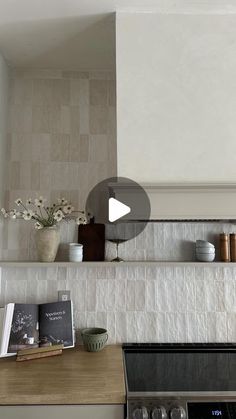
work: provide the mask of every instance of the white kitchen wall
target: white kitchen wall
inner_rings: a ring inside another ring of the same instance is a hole
[[[118,175],[130,177],[137,181],[146,183],[159,182],[175,183],[180,182],[236,182],[236,143],[235,139],[236,125],[235,113],[236,99],[236,57],[234,53],[236,45],[236,14],[224,13],[213,14],[181,13],[172,14],[164,13],[117,13],[116,32],[117,103],[117,135],[118,157]]]
[[[118,343],[126,341],[236,341],[236,269],[234,264],[220,266],[213,263],[203,266],[191,263],[182,265],[172,264],[168,261],[193,261],[195,257],[194,250],[194,241],[201,238],[211,240],[219,248],[219,232],[234,231],[234,225],[219,223],[199,223],[149,223],[141,235],[120,246],[120,255],[126,260],[146,260],[147,266],[121,265],[117,266],[87,267],[82,264],[76,268],[54,266],[47,268],[2,268],[0,284],[0,306],[10,302],[47,302],[57,300],[57,290],[70,289],[74,304],[76,329],[93,326],[108,327],[110,343]],[[64,239],[70,241],[74,230],[67,224],[62,232]],[[109,261],[114,256],[114,244],[107,243],[107,257]],[[164,265],[150,265],[147,261],[155,259],[167,261]]]
[[[217,16],[192,17],[179,16],[175,21],[176,40],[169,30],[173,18],[169,15],[137,15],[117,14],[118,129],[119,174],[143,181],[179,181],[187,178],[201,181],[209,160],[212,168],[206,181],[211,181],[216,173],[226,181],[230,175],[235,181],[236,171],[233,162],[234,131],[233,102],[227,103],[229,95],[229,79],[232,86],[232,73],[228,74],[234,67],[224,28],[231,28],[235,16],[224,16],[219,30]],[[126,260],[167,260],[166,265],[87,267],[70,268],[54,266],[47,268],[1,268],[0,287],[0,306],[10,302],[44,302],[57,300],[57,290],[71,289],[75,313],[75,325],[77,329],[94,325],[108,327],[110,344],[131,341],[236,341],[236,268],[232,265],[173,265],[167,261],[194,261],[194,241],[201,238],[210,240],[218,245],[218,233],[236,231],[231,223],[186,223],[150,223],[140,236],[120,246],[120,255]],[[29,70],[12,72],[11,84],[8,158],[9,162],[7,204],[12,203],[19,194],[25,197],[34,192],[48,194],[53,198],[58,194],[68,193],[75,200],[84,203],[89,188],[88,179],[95,183],[100,177],[113,174],[115,170],[115,99],[114,78],[111,74]],[[21,220],[5,222],[3,259],[36,260],[32,225]],[[61,241],[65,243],[76,240],[77,234],[74,224],[68,223],[61,226]],[[161,66],[168,63],[166,50],[177,65],[165,72]],[[194,70],[199,64],[198,70],[204,84],[195,90],[196,76]],[[213,26],[220,35],[215,46],[215,34],[209,32],[209,19],[214,19]],[[220,81],[211,77],[216,66],[225,77]],[[114,245],[110,243],[106,246],[108,260],[114,257]],[[194,50],[188,48],[187,35],[191,37],[196,34]],[[75,162],[73,153],[66,154],[75,144],[77,152]],[[65,173],[60,179],[55,175],[54,168]],[[235,35],[232,27],[230,41],[233,49]],[[76,179],[81,182],[82,191],[78,195]],[[199,124],[199,113],[205,117],[203,125]],[[151,30],[151,38],[147,39],[145,27]],[[197,29],[199,25],[203,31],[199,41]],[[205,40],[211,44],[211,51],[205,49]],[[227,143],[223,154],[219,142]],[[219,64],[219,53],[226,54]],[[75,133],[78,140],[76,145],[72,140]],[[203,109],[202,93],[206,93]],[[121,33],[121,28],[126,38],[126,44]],[[225,82],[225,98],[222,89]],[[198,139],[204,139],[205,147]],[[105,145],[109,147],[109,157]],[[161,43],[163,33],[165,42]],[[74,167],[77,175],[73,177]],[[210,153],[214,147],[214,156]]]

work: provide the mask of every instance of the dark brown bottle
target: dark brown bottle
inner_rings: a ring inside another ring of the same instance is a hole
[[[221,235],[220,233],[220,257],[221,261],[226,262],[230,262],[230,239],[229,234],[222,233]]]
[[[230,252],[231,262],[236,262],[236,235],[235,233],[231,233],[233,234],[230,234]]]

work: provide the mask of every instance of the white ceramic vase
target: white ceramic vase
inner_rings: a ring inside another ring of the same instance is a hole
[[[53,226],[49,227],[45,227],[36,231],[36,243],[39,261],[44,262],[54,262],[57,253],[60,240],[60,235],[59,231],[58,226]]]

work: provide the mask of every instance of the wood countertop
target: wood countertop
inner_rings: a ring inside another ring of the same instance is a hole
[[[86,352],[82,347],[64,350],[62,356],[51,357],[47,358],[23,362],[16,362],[15,358],[5,358],[0,360],[0,405],[15,405],[60,404],[125,404],[125,389],[124,374],[122,354],[122,348],[117,345],[106,346],[101,352]]]

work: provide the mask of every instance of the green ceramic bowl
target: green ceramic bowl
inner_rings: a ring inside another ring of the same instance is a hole
[[[95,352],[99,351],[103,349],[108,339],[108,334],[106,329],[100,328],[86,328],[88,329],[83,329],[81,332],[83,343],[87,351],[91,352]]]

